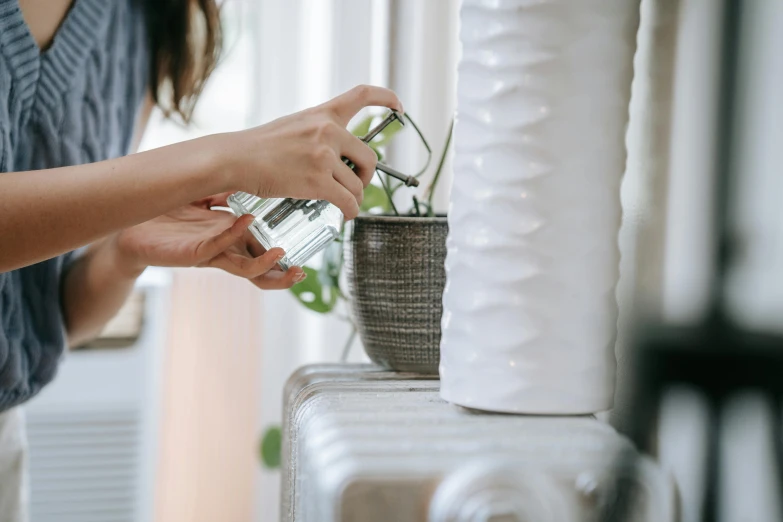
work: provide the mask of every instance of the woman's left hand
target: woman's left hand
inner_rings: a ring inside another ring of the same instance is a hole
[[[229,192],[194,202],[159,217],[124,230],[117,234],[114,243],[119,256],[118,261],[130,272],[139,272],[147,266],[190,267],[214,267],[247,279],[261,289],[285,289],[304,279],[305,275],[301,268],[294,267],[285,272],[281,271],[276,264],[285,253],[277,247],[266,252],[247,229],[254,219],[248,214],[238,218],[227,212],[210,209],[217,206],[225,206]]]

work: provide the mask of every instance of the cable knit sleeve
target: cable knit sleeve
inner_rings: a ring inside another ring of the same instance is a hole
[[[10,138],[8,130],[9,128],[9,107],[10,83],[8,70],[2,55],[0,55],[0,175],[10,170],[10,161],[7,157],[10,150],[10,145],[8,142]]]
[[[61,257],[9,272],[0,273],[0,412],[29,399],[54,377],[65,346],[65,335],[59,301],[60,277],[65,257]],[[15,122],[9,117],[11,98],[6,64],[0,55],[0,177],[14,168],[13,144],[11,138]]]
[[[6,151],[8,148],[5,142],[7,138],[7,133],[3,124],[4,123],[2,119],[0,119],[0,173],[7,172],[6,163]]]

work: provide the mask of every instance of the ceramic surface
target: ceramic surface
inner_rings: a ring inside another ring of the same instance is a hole
[[[628,0],[464,0],[461,9],[461,37],[463,49],[458,82],[458,118],[455,130],[455,174],[451,197],[440,372],[443,398],[456,404],[485,410],[522,413],[585,413],[609,409],[612,405],[616,365],[614,355],[617,313],[615,290],[619,269],[618,233],[621,220],[620,185],[626,157],[624,136],[627,119],[640,2]]]

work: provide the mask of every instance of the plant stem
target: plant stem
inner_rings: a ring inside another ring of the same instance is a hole
[[[355,327],[354,327],[343,349],[342,354],[340,360],[342,363],[346,362],[350,353],[350,348],[352,347],[357,331]]]
[[[414,194],[413,199],[414,207],[416,214],[417,217],[421,217],[421,213],[418,199]]]
[[[425,164],[420,171],[412,176],[417,178],[423,174],[428,168],[431,162],[432,156],[432,150],[429,144],[421,131],[413,119],[409,115],[408,113],[405,113],[404,117],[410,122],[428,153],[427,158]]]
[[[393,192],[391,192],[383,174],[376,170],[383,187],[387,195],[387,197],[396,216],[400,216],[400,215],[393,200]]]
[[[431,182],[427,190],[427,200],[430,217],[433,213],[433,200],[436,187],[443,169],[450,145],[453,133],[454,119],[452,119],[449,128],[446,141],[437,169]]]

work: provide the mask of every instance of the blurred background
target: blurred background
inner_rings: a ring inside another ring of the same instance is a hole
[[[31,454],[32,521],[222,521],[277,520],[280,472],[262,467],[259,444],[265,429],[280,424],[283,387],[288,376],[301,364],[339,361],[351,332],[342,303],[329,315],[309,311],[289,291],[262,292],[247,282],[210,269],[167,270],[149,269],[140,281],[135,296],[97,342],[68,356],[55,383],[31,403],[27,411]],[[395,89],[437,153],[442,148],[454,110],[457,52],[457,1],[383,0],[224,0],[222,12],[225,35],[224,56],[202,95],[192,125],[186,128],[154,112],[140,148],[145,150],[208,134],[240,130],[319,104],[358,84],[369,83]],[[399,134],[387,152],[388,163],[405,172],[416,172],[427,158],[411,130]],[[445,212],[451,173],[447,164],[434,205]],[[358,337],[348,353],[352,362],[364,359]]]

